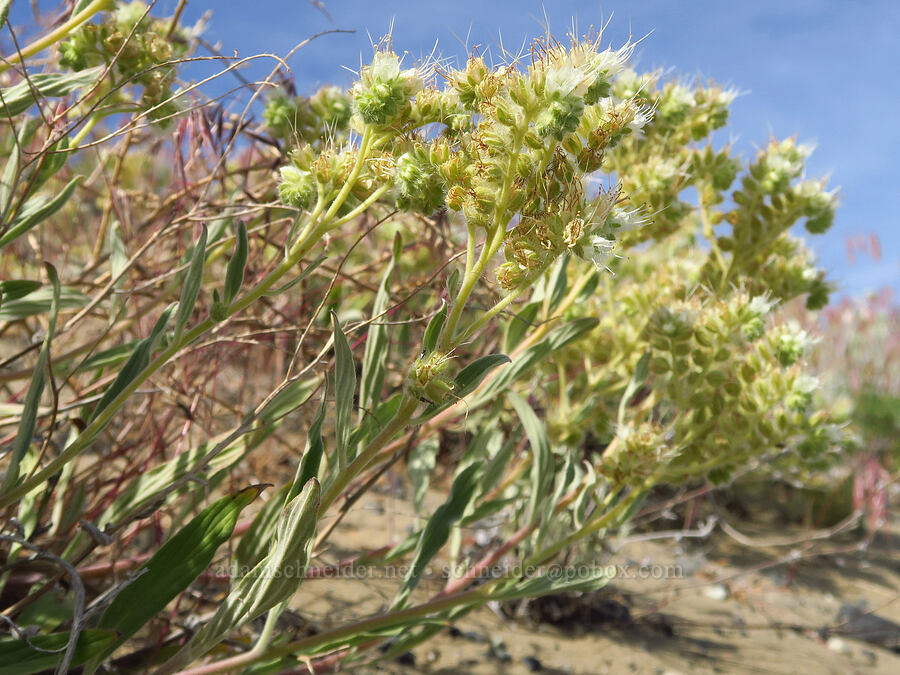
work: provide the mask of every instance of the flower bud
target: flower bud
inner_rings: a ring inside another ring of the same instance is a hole
[[[561,142],[565,135],[573,132],[577,129],[584,107],[583,100],[573,95],[563,97],[553,98],[535,120],[534,128],[538,135],[545,138],[550,136]]]
[[[281,180],[278,188],[281,199],[285,204],[301,209],[308,208],[316,198],[316,185],[311,173],[290,165],[280,168]]]
[[[374,56],[372,63],[362,69],[359,80],[353,87],[355,109],[364,123],[380,127],[390,126],[400,122],[402,117],[409,111],[410,99],[424,87],[424,81],[415,69],[400,70],[400,58],[392,51],[377,51]]]

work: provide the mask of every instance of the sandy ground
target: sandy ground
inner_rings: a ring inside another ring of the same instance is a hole
[[[771,545],[809,532],[800,527],[754,532],[746,523],[741,531],[754,538],[752,545],[741,544],[719,530],[703,539],[633,541],[623,546],[608,560],[628,569],[597,595],[517,608],[483,608],[398,660],[357,668],[352,672],[513,674],[539,672],[555,674],[660,673],[900,673],[900,633],[887,626],[887,646],[859,640],[860,619],[847,624],[847,613],[839,617],[842,606],[853,606],[900,624],[900,525],[895,508],[892,520],[862,552],[857,547],[863,533],[854,531],[808,545]],[[297,614],[319,630],[379,612],[390,603],[399,580],[371,578],[307,582],[291,603]],[[325,564],[402,537],[420,519],[407,502],[387,494],[369,494],[335,532],[330,549],[316,563]],[[678,578],[640,580],[640,565],[659,565]],[[424,599],[440,588],[440,578],[427,579],[418,598]],[[440,503],[440,495],[429,495],[429,501]]]

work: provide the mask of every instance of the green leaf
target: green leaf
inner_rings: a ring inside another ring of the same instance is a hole
[[[562,470],[554,472],[553,480],[555,486],[548,504],[553,505],[559,504],[563,497],[582,477],[583,473],[575,463],[575,453],[569,452],[565,454],[564,466]],[[548,518],[543,518],[533,540],[535,548],[541,548],[550,531],[557,531],[562,525],[560,519]]]
[[[491,400],[497,399],[512,382],[516,381],[539,362],[553,353],[581,338],[599,323],[599,319],[592,317],[585,317],[570,322],[551,331],[545,339],[522,352],[510,365],[487,385],[474,401],[470,401],[470,406],[475,407]]]
[[[19,169],[21,158],[21,149],[29,145],[39,125],[39,120],[35,118],[29,118],[22,122],[16,145],[11,149],[10,156],[6,164],[0,183],[0,220],[6,214],[19,176]]]
[[[514,392],[507,392],[507,398],[515,409],[526,432],[534,457],[531,467],[531,491],[528,510],[528,522],[534,522],[537,512],[538,505],[542,502],[553,478],[553,458],[549,439],[545,428],[525,399]]]
[[[487,463],[482,480],[482,486],[484,490],[492,490],[495,486],[499,484],[506,467],[512,456],[513,451],[518,439],[516,434],[510,434],[509,436]],[[486,449],[491,447],[492,441],[499,437],[502,432],[495,428],[490,430],[490,436],[485,444]]]
[[[447,283],[448,296],[452,299],[457,297],[461,286],[460,272],[459,269],[454,269],[448,278]]]
[[[69,148],[69,140],[68,136],[63,136],[44,152],[42,159],[37,168],[31,181],[30,191],[35,191],[39,189],[65,165],[70,153],[66,152]]]
[[[46,262],[45,267],[51,283],[52,293],[48,328],[42,344],[25,399],[22,415],[10,454],[10,460],[0,492],[5,492],[15,487],[19,476],[19,466],[32,441],[36,426],[39,405],[46,381],[50,345],[54,337],[60,297],[60,286],[56,268]]]
[[[9,14],[10,8],[13,0],[0,0],[0,26],[2,26],[6,21]]]
[[[349,454],[349,440],[351,431],[353,406],[353,398],[356,386],[356,372],[351,351],[336,314],[332,310],[332,319],[334,334],[335,366],[335,427],[338,462],[339,467],[343,469],[352,458]]]
[[[249,487],[233,495],[227,496],[211,504],[168,540],[140,569],[136,578],[122,589],[102,615],[98,626],[118,631],[118,638],[112,647],[103,652],[108,655],[160,612],[209,566],[218,548],[230,538],[240,512],[259,495],[259,487]]]
[[[534,323],[541,305],[542,304],[536,301],[527,304],[517,313],[513,315],[506,325],[504,337],[504,351],[511,352],[515,349],[525,336],[529,329],[533,328]]]
[[[461,518],[472,498],[479,481],[480,465],[474,462],[458,474],[454,480],[449,497],[435,512],[426,525],[418,541],[413,559],[391,609],[396,610],[405,605],[410,595],[420,582],[427,565],[448,540],[452,525]]]
[[[140,340],[132,340],[127,342],[94,354],[78,366],[75,372],[88,372],[95,369],[100,370],[117,365],[125,361],[134,350]]]
[[[277,295],[293,287],[308,276],[323,262],[328,258],[323,255],[308,264],[306,268],[296,277],[280,287],[266,291],[266,296],[272,296]]]
[[[235,552],[235,560],[239,568],[249,570],[256,566],[267,553],[277,525],[278,519],[286,503],[295,498],[310,480],[317,477],[324,450],[324,443],[321,430],[325,418],[327,395],[327,382],[318,412],[311,424],[307,436],[306,447],[293,482],[282,487],[262,508],[254,519],[249,529],[241,538]]]
[[[147,509],[152,507],[173,492],[173,486],[184,482],[188,476],[198,476],[228,467],[241,459],[251,448],[252,434],[247,434],[237,439],[210,460],[208,454],[222,441],[229,436],[229,431],[183,452],[177,456],[139,475],[115,499],[99,518],[97,524],[101,529],[108,524],[117,522],[128,514]]]
[[[443,304],[440,310],[432,317],[427,326],[424,334],[423,343],[423,350],[425,354],[429,354],[434,351],[439,337],[447,316],[447,305]]]
[[[83,176],[76,176],[59,192],[52,198],[40,195],[33,197],[26,202],[0,238],[0,248],[22,235],[54,214],[67,202],[78,183],[82,180]]]
[[[309,560],[313,536],[316,528],[320,491],[318,480],[312,479],[294,499],[286,505],[278,521],[276,536],[268,555],[236,583],[215,614],[172,660],[163,667],[163,672],[169,672],[200,657],[220,642],[232,631],[291,597],[303,581]]]
[[[454,394],[460,398],[464,397],[476,389],[485,378],[490,371],[501,365],[512,362],[506,354],[491,354],[480,357],[460,370],[455,379],[456,387]]]
[[[45,286],[12,300],[4,301],[0,309],[0,322],[7,321],[15,321],[32,316],[42,314],[51,310],[55,290],[51,287]],[[90,302],[90,297],[71,288],[61,287],[59,295],[58,311],[62,311],[81,308]]]
[[[271,400],[259,414],[260,418],[267,423],[273,423],[302,406],[308,401],[318,385],[320,381],[318,377],[292,381]]]
[[[275,531],[280,516],[287,501],[286,497],[291,487],[291,484],[285,484],[265,502],[254,518],[248,530],[242,536],[235,550],[234,563],[236,569],[246,572],[254,568],[266,554]]]
[[[325,418],[327,394],[327,380],[319,410],[309,428],[305,450],[291,489],[288,499],[293,499],[310,480],[317,477],[324,452],[324,440],[322,434],[322,427]]]
[[[80,88],[87,87],[93,85],[103,71],[103,67],[99,66],[72,73],[39,73],[30,75],[28,80],[24,80],[11,87],[0,89],[0,111],[10,117],[20,114],[36,103],[39,99],[64,96]]]
[[[567,269],[569,261],[569,254],[564,254],[557,262],[552,272],[548,283],[548,287],[550,295],[548,309],[552,312],[557,307],[564,297],[568,286]]]
[[[635,371],[632,378],[629,382],[619,404],[617,418],[617,423],[620,427],[624,426],[626,407],[642,384],[646,381],[649,371],[649,364],[651,357],[651,352],[647,351],[639,359],[635,367]]]
[[[30,639],[31,644],[44,651],[36,651],[23,640],[12,638],[0,638],[0,675],[27,675],[55,669],[63,659],[63,652],[70,638],[69,631],[35,636]],[[117,637],[114,631],[100,629],[89,629],[81,632],[71,665],[76,667],[103,652],[111,646]]]
[[[226,276],[224,290],[224,303],[230,304],[237,295],[242,285],[248,256],[248,237],[246,225],[241,221],[238,225],[234,253],[229,262],[226,269]]]
[[[109,229],[108,240],[108,244],[110,260],[110,270],[112,277],[119,277],[126,268],[128,262],[128,258],[121,235],[121,229],[118,220],[113,220]]]
[[[25,296],[40,288],[41,284],[39,281],[31,280],[10,280],[8,281],[0,281],[0,302],[14,300]]]
[[[206,254],[208,231],[204,224],[199,238],[195,245],[190,265],[182,283],[182,289],[175,321],[175,338],[177,342],[181,337],[184,329],[191,317],[201,286]]]
[[[95,419],[149,364],[151,355],[159,339],[163,333],[175,308],[174,304],[166,308],[161,314],[151,332],[150,336],[139,342],[129,358],[92,412],[89,422]]]
[[[373,410],[381,399],[389,343],[387,326],[377,321],[370,323],[366,340],[361,375],[359,400],[360,416],[365,416],[368,410]],[[396,253],[387,265],[374,301],[372,311],[373,320],[383,314],[387,308],[390,297],[389,289],[396,261]],[[400,238],[399,232],[395,238],[394,250],[397,251]]]
[[[431,475],[435,467],[437,454],[440,445],[438,438],[428,438],[417,442],[410,451],[407,462],[407,472],[413,487],[413,501],[414,507],[417,512],[421,510],[423,500],[429,484]]]
[[[602,277],[600,272],[595,270],[590,273],[590,277],[583,285],[581,290],[576,297],[576,303],[581,303],[593,296],[599,284]]]

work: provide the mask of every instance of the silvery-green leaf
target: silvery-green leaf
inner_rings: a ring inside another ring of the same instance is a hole
[[[335,367],[335,428],[338,463],[340,467],[346,466],[352,458],[349,452],[349,442],[352,424],[353,400],[356,387],[356,371],[351,350],[336,314],[332,311],[332,319],[334,335]]]

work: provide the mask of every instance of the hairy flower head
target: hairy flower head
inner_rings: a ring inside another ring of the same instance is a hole
[[[401,69],[401,58],[391,50],[377,50],[370,64],[362,68],[359,79],[353,87],[354,108],[363,123],[381,127],[398,124],[408,112],[411,98],[425,87],[423,72],[415,68]]]

